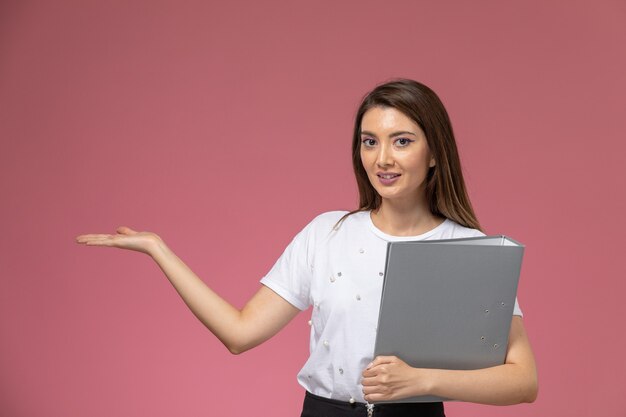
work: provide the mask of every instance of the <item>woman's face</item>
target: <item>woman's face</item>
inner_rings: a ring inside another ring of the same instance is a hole
[[[435,161],[431,156],[425,135],[419,126],[403,113],[392,107],[374,107],[364,114],[361,124],[361,136],[360,155],[365,170],[372,185],[383,199],[419,203],[423,197],[426,177],[429,167],[435,166]]]

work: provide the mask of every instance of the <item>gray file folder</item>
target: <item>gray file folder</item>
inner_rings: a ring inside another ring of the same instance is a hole
[[[374,355],[396,355],[413,367],[463,370],[485,368],[504,363],[523,254],[525,246],[505,236],[487,236],[483,237],[441,240],[388,242],[386,267]],[[435,396],[419,396],[392,402],[426,402],[448,400]]]

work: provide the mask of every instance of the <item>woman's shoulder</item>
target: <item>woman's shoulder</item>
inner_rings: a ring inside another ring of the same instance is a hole
[[[343,210],[335,210],[321,213],[314,217],[306,227],[317,232],[328,232],[335,230],[343,229],[342,224],[352,224],[355,222],[359,223],[363,221],[367,213],[362,211],[355,212],[350,215],[346,216],[351,211]]]
[[[343,210],[337,210],[333,211],[329,211],[318,214],[313,220],[313,221],[320,222],[336,222],[342,217],[346,214],[350,212],[349,211]]]
[[[329,211],[321,213],[317,215],[313,218],[309,224],[309,226],[319,230],[332,230],[342,217],[350,212],[343,210],[336,210],[334,211]]]

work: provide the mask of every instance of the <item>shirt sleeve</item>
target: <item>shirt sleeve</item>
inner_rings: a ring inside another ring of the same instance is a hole
[[[519,306],[518,301],[516,296],[514,306],[513,315],[515,315],[523,317],[523,313],[520,307]]]
[[[270,270],[260,281],[263,284],[300,310],[306,310],[310,305],[310,293],[312,274],[313,257],[314,253],[313,232],[315,220],[310,223],[296,235]]]
[[[514,304],[513,315],[515,315],[523,317],[523,313],[519,305],[517,297],[516,296]],[[467,229],[467,233],[468,237],[471,236],[486,236],[486,234],[476,229]]]

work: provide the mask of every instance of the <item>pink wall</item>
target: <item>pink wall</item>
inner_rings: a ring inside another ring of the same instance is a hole
[[[457,403],[448,405],[449,416],[626,416],[626,344],[621,306],[624,290],[624,196],[626,64],[626,5],[619,0],[550,2],[536,0],[513,5],[509,2],[318,2],[92,1],[3,1],[0,5],[0,271],[0,416],[126,416],[299,415],[303,392],[294,377],[308,354],[308,312],[303,313],[276,338],[243,356],[233,356],[195,319],[151,259],[135,252],[78,246],[73,238],[81,233],[112,232],[119,225],[158,232],[192,269],[223,296],[241,307],[296,232],[321,211],[354,208],[356,196],[349,155],[352,118],[361,96],[376,84],[396,75],[421,80],[436,90],[448,107],[457,136],[474,205],[487,232],[508,234],[528,245],[518,294],[539,366],[540,394],[536,403],[503,408]]]

